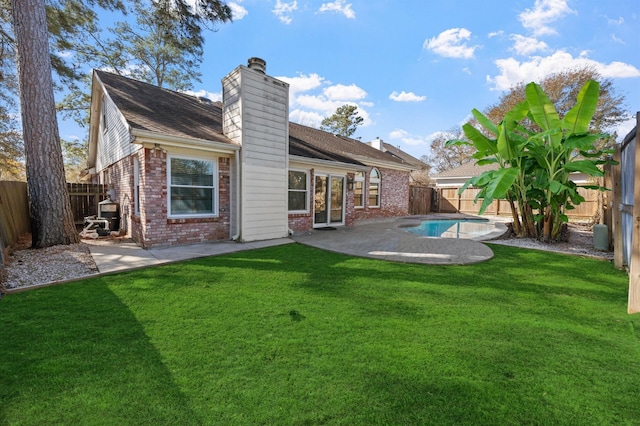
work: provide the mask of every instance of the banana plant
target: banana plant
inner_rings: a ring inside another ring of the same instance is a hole
[[[548,241],[560,239],[562,224],[568,221],[565,211],[573,208],[585,200],[578,192],[578,187],[571,179],[571,172],[581,172],[589,176],[601,177],[603,173],[599,166],[611,161],[602,159],[610,152],[596,149],[594,143],[608,134],[589,134],[589,125],[597,107],[599,90],[599,83],[590,79],[582,88],[578,95],[575,105],[562,119],[551,101],[538,84],[531,82],[525,88],[526,100],[510,110],[499,124],[493,123],[476,108],[471,112],[482,129],[477,128],[468,123],[462,126],[468,141],[453,140],[447,144],[469,144],[475,146],[476,152],[472,157],[480,164],[497,163],[499,169],[486,172],[467,181],[460,191],[471,185],[480,189],[475,201],[482,199],[479,215],[496,199],[507,199],[512,208],[514,230],[519,236],[539,238]],[[596,185],[588,188],[605,190]]]

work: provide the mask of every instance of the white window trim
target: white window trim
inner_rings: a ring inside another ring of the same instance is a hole
[[[356,172],[354,178],[354,209],[363,209],[365,208],[366,190],[366,180],[364,172]],[[355,205],[355,196],[356,198],[355,189],[355,184],[360,182],[362,183],[361,204],[360,206]]]
[[[306,177],[306,189],[304,192],[306,193],[305,200],[305,210],[288,210],[288,214],[308,214],[310,210],[309,194],[310,192],[310,170],[298,169],[294,169],[292,168],[287,171],[287,181],[288,183],[288,171],[296,172],[301,172],[305,173]],[[287,195],[291,190],[287,185]],[[304,191],[298,190],[293,190],[300,193]],[[288,197],[287,202],[288,204]]]
[[[369,205],[369,208],[375,209],[380,208],[381,204],[381,175],[380,171],[376,168],[373,168],[372,171],[376,169],[378,176],[378,178],[371,179],[371,173],[369,174],[370,178],[369,179],[369,186],[367,195],[367,202],[369,203],[371,196],[371,184],[373,183],[377,183],[378,192],[377,203],[378,204],[373,205]]]
[[[166,201],[167,205],[167,218],[172,219],[205,218],[218,217],[219,207],[219,197],[218,174],[218,170],[219,166],[217,157],[199,157],[184,155],[179,155],[169,154],[166,159],[167,179],[167,197]],[[173,214],[171,211],[171,160],[172,158],[202,161],[211,161],[213,164],[213,173],[214,209],[213,213],[199,214]]]

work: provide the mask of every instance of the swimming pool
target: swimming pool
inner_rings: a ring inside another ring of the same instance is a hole
[[[471,239],[481,237],[496,230],[494,224],[485,219],[440,219],[436,220],[423,220],[420,225],[402,228],[406,231],[420,236],[448,238],[462,238]]]

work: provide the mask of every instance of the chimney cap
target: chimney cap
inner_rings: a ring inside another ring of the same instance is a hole
[[[248,66],[249,68],[264,74],[266,73],[266,61],[260,58],[256,57],[250,57],[248,61]]]

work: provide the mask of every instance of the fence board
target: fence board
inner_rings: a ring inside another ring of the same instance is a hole
[[[26,182],[7,181],[0,181],[0,237],[4,247],[11,246],[17,241],[19,237],[30,232],[31,228],[28,198],[27,193],[27,186]]]
[[[69,193],[71,206],[75,224],[83,224],[84,220],[84,217],[98,214],[98,203],[107,198],[107,189],[106,185],[81,183],[67,183],[67,188]]]
[[[434,189],[430,187],[410,186],[410,192],[409,213],[412,215],[424,215],[429,213],[432,211],[433,195]]]
[[[469,214],[478,214],[482,200],[478,199],[478,203],[474,203],[475,198],[480,189],[476,188],[466,188],[461,195],[458,194],[458,188],[438,188],[438,205],[435,211],[446,213],[457,212]],[[598,211],[598,194],[596,191],[583,188],[578,188],[578,193],[585,198],[585,201],[572,210],[568,210],[565,212],[570,219],[577,220],[587,220],[592,218]],[[511,209],[509,203],[505,200],[494,200],[486,210],[484,214],[502,216],[511,216]]]

